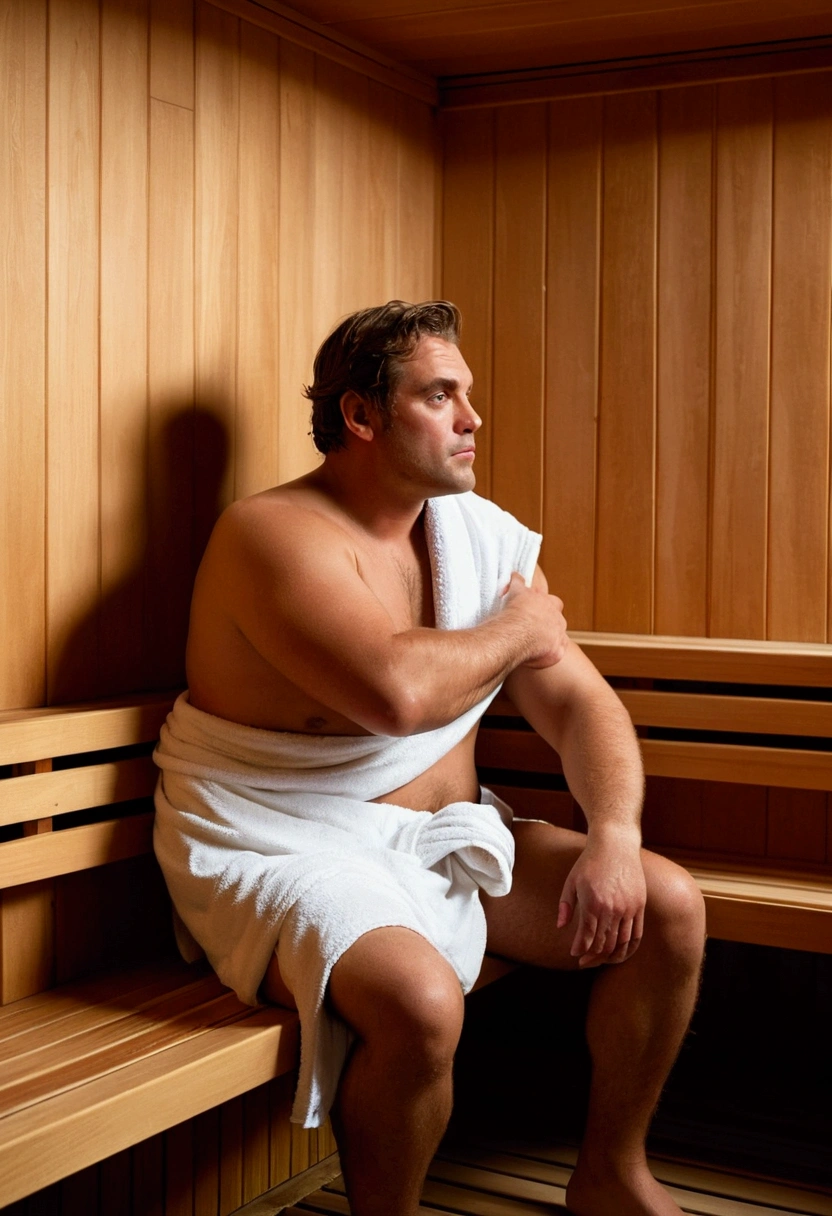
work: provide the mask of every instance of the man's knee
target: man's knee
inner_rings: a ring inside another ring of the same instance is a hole
[[[330,998],[337,1011],[371,1050],[409,1060],[414,1067],[431,1072],[441,1072],[450,1068],[460,1036],[464,1011],[464,1002],[458,979],[450,965],[421,938],[412,953],[395,947],[386,958],[376,951],[348,961],[348,968],[334,969],[330,985]]]
[[[645,855],[645,872],[648,883],[648,896],[646,930],[657,934],[666,947],[698,964],[703,952],[706,932],[704,899],[697,884],[686,870],[665,858],[649,853]]]

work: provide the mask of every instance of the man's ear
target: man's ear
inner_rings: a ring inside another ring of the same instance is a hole
[[[374,423],[373,412],[364,398],[352,390],[348,390],[340,397],[340,406],[345,425],[350,432],[360,439],[370,443],[374,437],[376,427]]]

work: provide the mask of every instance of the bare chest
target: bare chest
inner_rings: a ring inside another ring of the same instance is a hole
[[[419,627],[434,627],[435,621],[432,581],[429,558],[426,550],[421,552],[416,549],[387,549],[381,548],[369,550],[359,555],[359,571],[364,581],[388,612],[397,630]]]

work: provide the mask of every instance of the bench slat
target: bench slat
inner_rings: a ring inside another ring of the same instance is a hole
[[[64,1177],[283,1074],[296,1065],[298,1049],[298,1021],[295,1012],[274,1008],[255,1010],[234,1023],[220,1026],[55,1097],[47,1103],[37,1103],[3,1119],[0,1147],[0,1206],[7,1205]]]
[[[2,846],[4,886],[9,887],[66,874],[149,853],[152,849],[153,814],[147,813],[6,842]]]
[[[771,748],[747,745],[642,739],[641,747],[646,775],[814,790],[832,791],[832,754],[802,749]],[[476,752],[476,763],[482,767],[527,772],[562,773],[560,757],[534,732],[484,727],[480,729]]]
[[[636,725],[674,728],[793,736],[832,737],[832,703],[781,699],[616,689],[618,695]]]
[[[143,756],[109,763],[9,778],[0,782],[0,825],[14,824],[100,806],[151,796],[159,773],[151,758]]]
[[[790,643],[727,639],[619,634],[570,631],[570,635],[604,675],[640,678],[680,679],[734,683],[827,687],[832,683],[832,646],[812,643]]]
[[[0,714],[0,764],[11,764],[155,741],[176,696],[174,692],[143,695],[104,704],[94,703],[88,707],[55,707],[26,711],[5,711]]]

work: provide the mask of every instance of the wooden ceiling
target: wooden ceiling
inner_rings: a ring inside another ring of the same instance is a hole
[[[479,0],[291,0],[293,9],[323,25],[418,70],[443,77],[592,62],[832,35],[832,0],[498,0],[489,4]]]

